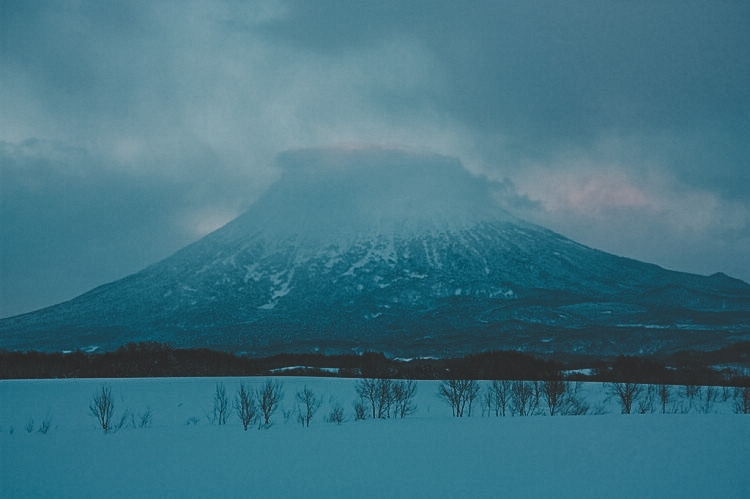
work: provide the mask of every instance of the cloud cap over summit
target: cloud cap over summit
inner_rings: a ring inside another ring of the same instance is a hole
[[[376,147],[353,148],[323,148],[289,151],[280,155],[277,162],[283,169],[282,176],[241,218],[268,230],[314,232],[324,237],[326,233],[348,233],[364,235],[377,231],[400,232],[420,229],[420,224],[436,231],[471,225],[484,220],[511,219],[495,198],[496,185],[487,179],[470,174],[457,159],[435,154],[426,154]]]

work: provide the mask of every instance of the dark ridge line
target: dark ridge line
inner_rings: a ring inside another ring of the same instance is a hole
[[[160,377],[281,376],[304,376],[362,378],[402,378],[426,380],[459,379],[499,379],[544,380],[563,378],[576,381],[629,382],[652,384],[732,386],[750,386],[750,342],[737,343],[712,352],[682,351],[668,356],[621,356],[605,358],[583,355],[557,354],[538,355],[513,351],[490,351],[452,358],[422,358],[408,359],[390,358],[379,352],[332,355],[305,353],[288,353],[258,358],[202,348],[195,349],[179,348],[156,342],[128,343],[113,352],[91,353],[80,351],[68,353],[50,353],[35,351],[14,351],[0,350],[0,379],[113,378]]]

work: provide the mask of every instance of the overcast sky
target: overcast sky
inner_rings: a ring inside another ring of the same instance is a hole
[[[372,145],[454,156],[471,172],[496,182],[504,206],[518,215],[593,247],[679,270],[708,274],[720,271],[750,281],[750,3],[743,1],[490,1],[238,1],[192,2],[0,1],[0,317],[59,302],[154,263],[241,213],[279,177],[276,156],[291,149]]]

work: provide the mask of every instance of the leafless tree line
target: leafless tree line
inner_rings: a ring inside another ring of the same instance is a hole
[[[685,385],[680,387],[663,384],[656,385],[627,382],[605,383],[606,392],[618,401],[623,414],[670,413],[682,413],[695,412],[707,414],[713,411],[716,403],[734,400],[734,412],[738,414],[750,414],[750,386],[729,387],[725,386],[721,387],[693,385]]]
[[[476,380],[454,379],[444,381],[439,385],[438,396],[450,406],[453,416],[458,417],[471,416],[475,400],[481,399],[482,414],[499,416],[525,416],[546,414],[551,415],[579,415],[586,414],[589,408],[580,392],[580,383],[566,381],[560,378],[546,381],[497,380],[490,381],[483,390]]]
[[[272,417],[279,407],[284,395],[282,383],[275,380],[267,379],[263,385],[254,391],[248,388],[245,384],[241,383],[232,406],[245,431],[256,422],[259,429],[268,428],[272,425]],[[305,427],[309,427],[313,418],[322,404],[322,397],[306,386],[295,393],[297,421]],[[223,384],[217,384],[213,405],[213,411],[209,418],[210,422],[214,424],[226,424],[230,416],[228,398]],[[340,424],[344,421],[344,412],[340,404],[332,400],[330,413],[326,419],[330,422]],[[284,418],[285,422],[294,411],[284,411]]]
[[[386,378],[366,378],[358,381],[355,387],[358,398],[354,403],[355,419],[360,420],[370,418],[375,419],[404,418],[414,413],[417,409],[414,399],[418,387],[414,380],[397,380]]]
[[[257,423],[259,429],[271,427],[271,416],[276,412],[283,397],[283,385],[278,381],[267,379],[263,385],[253,391],[242,382],[233,401],[230,403],[230,398],[223,383],[217,383],[213,399],[213,409],[207,416],[210,424],[222,425],[227,424],[231,416],[232,408],[246,431],[250,425]]]
[[[560,375],[544,381],[494,380],[482,387],[477,380],[451,379],[440,382],[437,395],[448,404],[454,417],[470,417],[476,405],[480,403],[482,416],[583,415],[591,411],[581,391],[582,383],[569,381]],[[739,414],[750,414],[750,386],[722,387],[690,385],[678,386],[662,384],[656,385],[627,382],[604,383],[606,394],[617,401],[623,414],[641,413],[712,412],[715,403],[733,401],[734,411]],[[271,427],[272,418],[284,396],[282,383],[268,378],[256,391],[241,383],[235,397],[231,399],[223,383],[216,383],[211,411],[206,416],[211,424],[225,425],[235,413],[245,430],[255,423],[259,429]],[[358,397],[354,404],[355,420],[371,419],[405,418],[416,411],[415,397],[418,386],[414,380],[397,380],[386,378],[365,378],[356,382],[355,390]],[[117,415],[112,389],[105,383],[92,396],[88,410],[105,434],[126,428],[145,428],[151,426],[152,414],[150,407],[138,415],[126,409]],[[322,404],[322,398],[312,390],[305,386],[295,394],[297,421],[307,428]],[[331,398],[329,413],[324,420],[339,424],[345,421],[344,408]],[[49,429],[51,417],[47,416],[40,424],[38,431],[45,434]],[[33,431],[35,426],[32,419],[26,425],[26,431]],[[198,419],[194,417],[192,423],[197,424]]]
[[[414,380],[394,380],[386,378],[367,378],[359,381],[355,387],[358,398],[355,402],[355,419],[365,419],[369,417],[376,419],[403,418],[413,413],[417,409],[414,400],[417,386]],[[232,405],[245,430],[256,421],[259,428],[268,428],[271,424],[271,418],[283,398],[283,391],[281,383],[271,380],[266,380],[265,385],[253,392],[242,383]],[[295,393],[297,421],[308,428],[322,404],[322,397],[306,386]],[[230,416],[229,405],[229,398],[223,385],[219,383],[216,388],[213,401],[213,410],[208,419],[212,424],[226,424]],[[337,401],[331,399],[329,412],[325,420],[339,425],[345,421],[344,409]],[[294,412],[285,410],[285,421]]]
[[[440,383],[438,391],[439,396],[443,398],[451,408],[453,416],[458,417],[471,416],[472,407],[480,392],[480,388],[477,381],[468,379],[450,379]]]
[[[735,412],[739,414],[750,414],[750,386],[744,386],[742,387],[735,387],[734,390]]]
[[[559,375],[551,379],[539,381],[497,380],[489,382],[483,390],[477,381],[471,380],[452,379],[441,382],[438,389],[438,396],[450,406],[453,416],[458,417],[470,416],[475,399],[481,399],[482,414],[499,416],[562,415],[582,415],[590,413],[591,409],[582,393],[582,383],[569,381]],[[668,413],[684,413],[689,412],[710,413],[718,402],[727,402],[731,397],[734,401],[734,412],[740,414],[750,414],[750,387],[720,387],[689,385],[680,387],[664,384],[657,385],[628,382],[604,383],[606,396],[616,399],[623,414]]]

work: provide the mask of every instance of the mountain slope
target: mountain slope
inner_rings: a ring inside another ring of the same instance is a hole
[[[288,167],[283,178],[246,213],[215,232],[141,272],[93,290],[73,300],[36,312],[0,321],[0,348],[70,349],[94,345],[111,349],[130,341],[157,340],[180,346],[202,346],[263,354],[285,351],[343,351],[373,349],[404,355],[456,354],[494,348],[615,353],[715,347],[750,336],[750,285],[723,275],[705,277],[668,271],[660,267],[590,249],[546,229],[519,220],[495,206],[490,185],[467,174],[456,162],[439,156],[419,157],[392,151],[367,151],[309,158],[303,153],[287,162],[306,164],[304,168]]]

